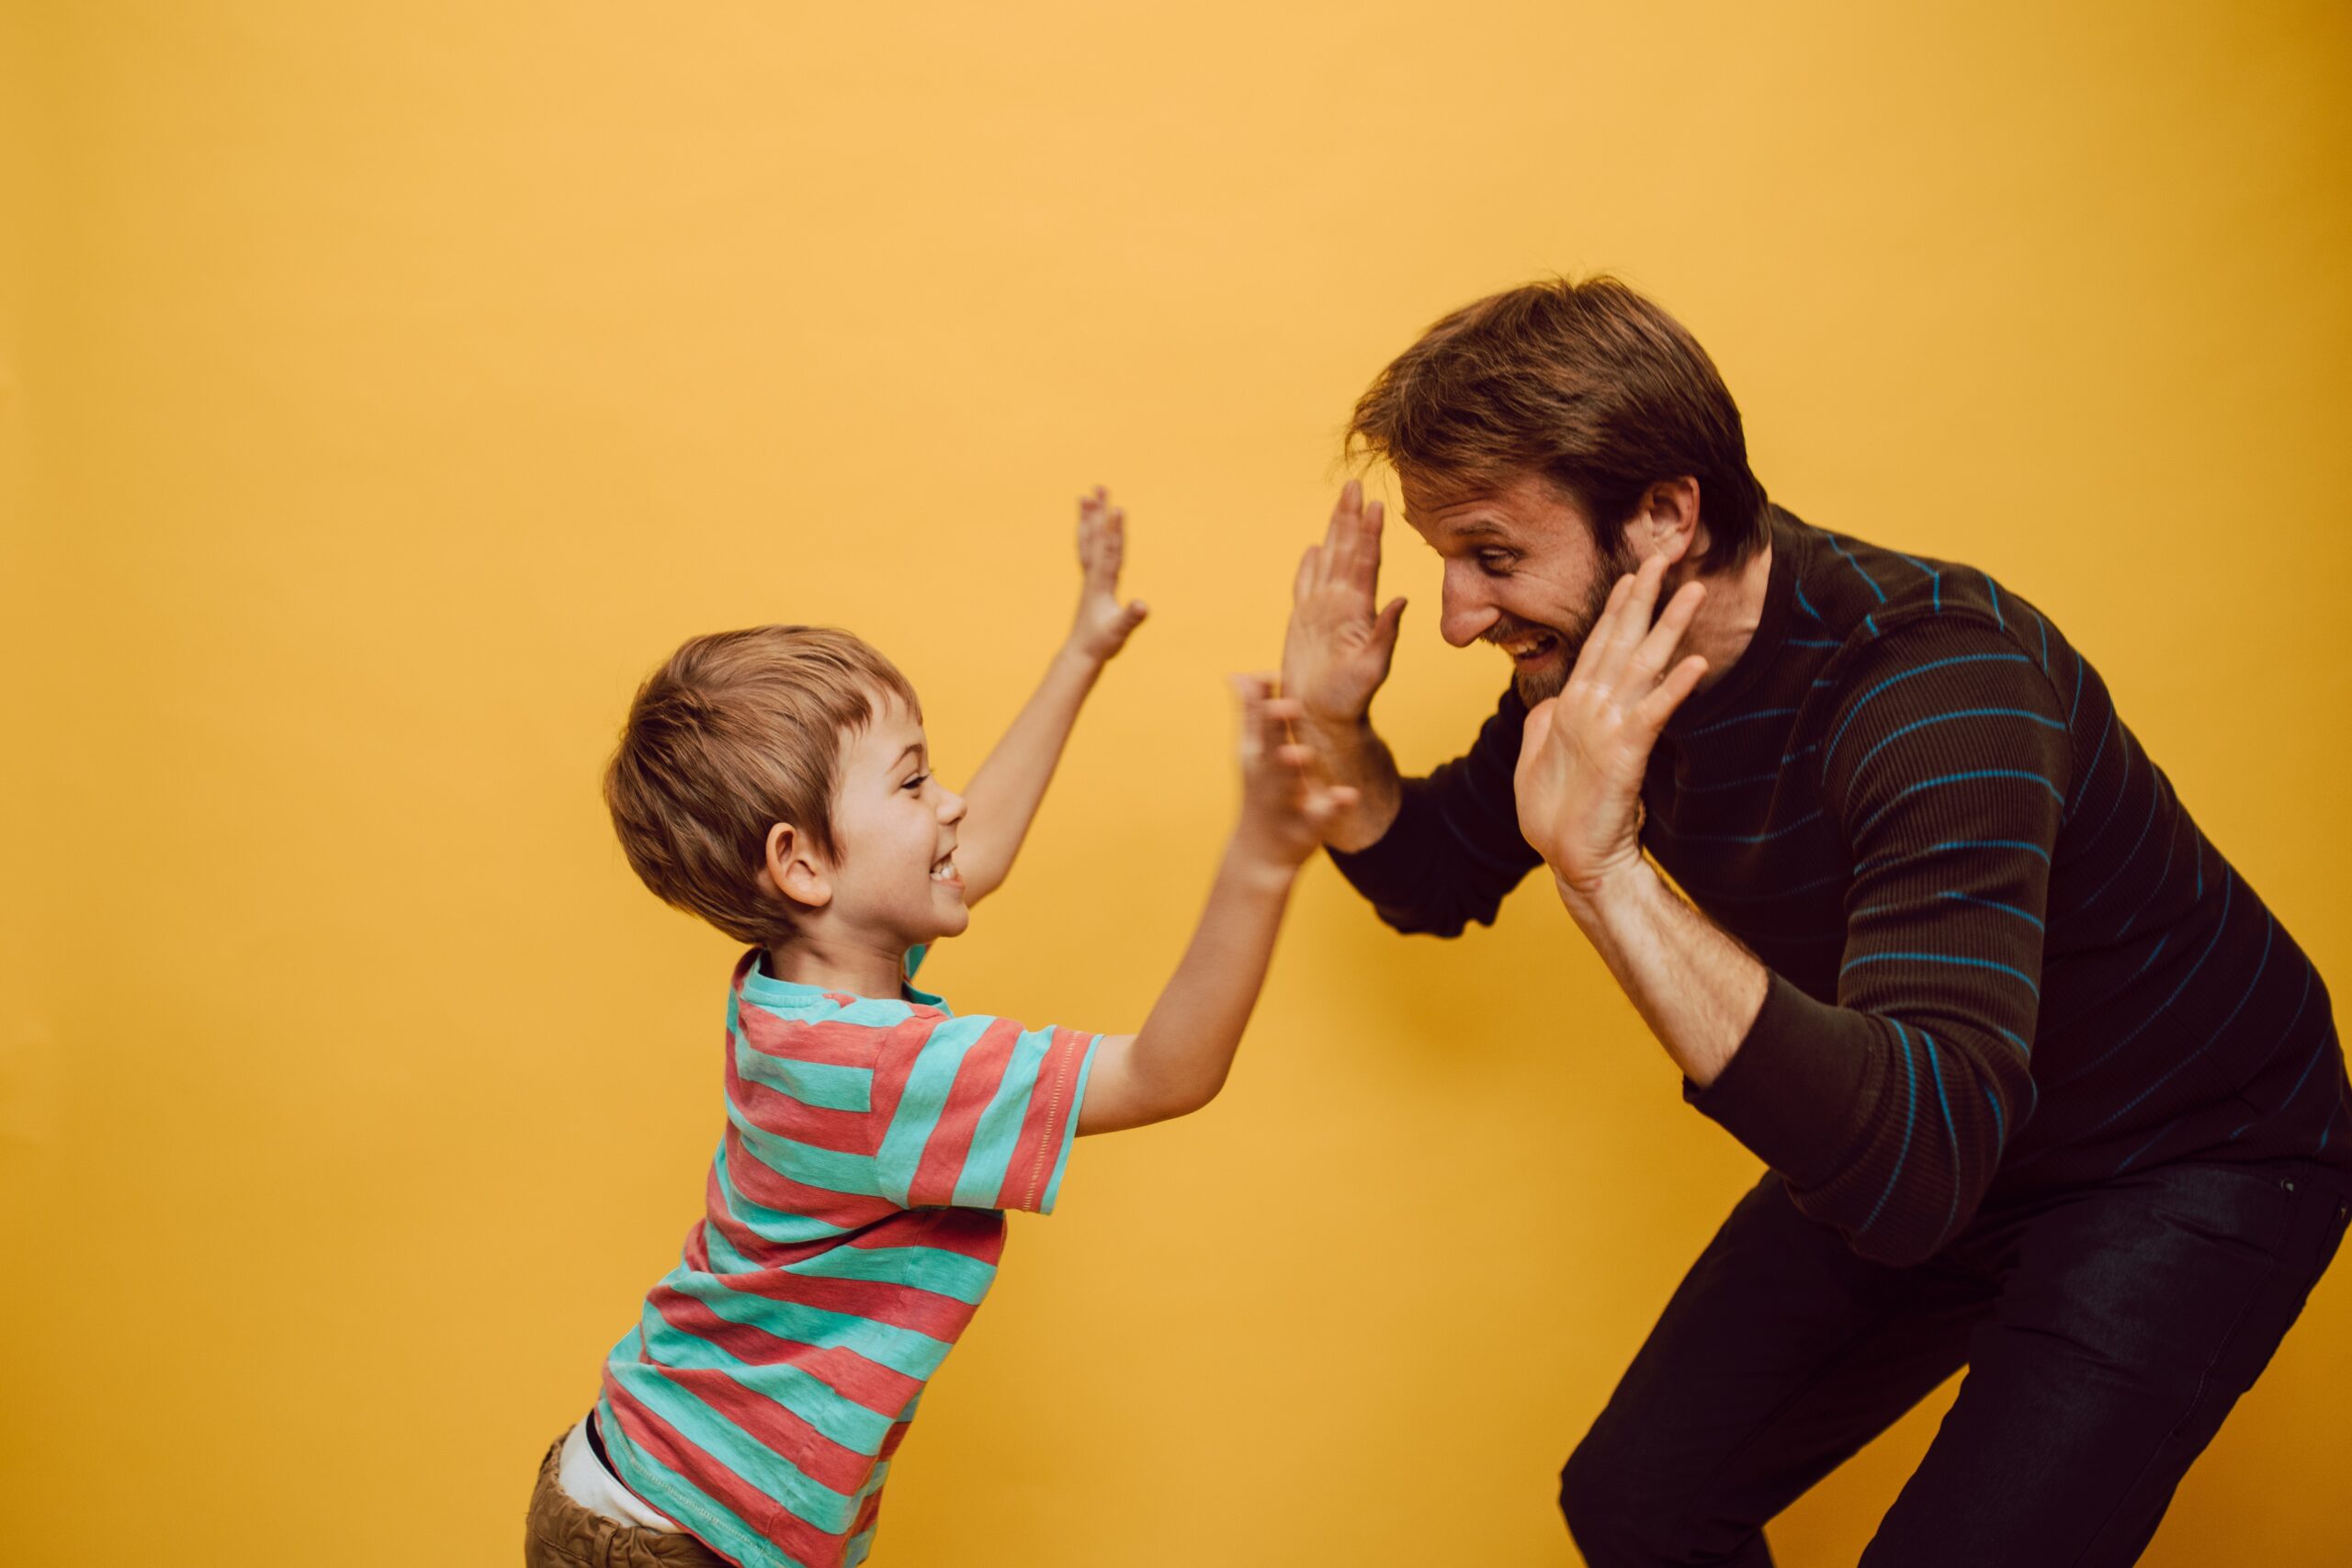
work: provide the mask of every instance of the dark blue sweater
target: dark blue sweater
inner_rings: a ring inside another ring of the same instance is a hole
[[[1644,848],[1693,902],[1773,971],[1763,1010],[1723,1075],[1689,1099],[1786,1177],[1801,1208],[1844,1232],[1860,1253],[1894,1263],[1930,1257],[1985,1203],[2106,1179],[2162,1161],[2316,1159],[2352,1171],[2352,1101],[2325,987],[2282,926],[2204,835],[2120,717],[2099,676],[2036,608],[1973,568],[1915,558],[1814,528],[1775,509],[1769,592],[1753,642],[1721,680],[1683,705],[1654,754],[1645,784]],[[1397,930],[1451,935],[1493,919],[1501,897],[1540,863],[1517,830],[1511,783],[1526,708],[1509,693],[1467,756],[1407,784],[1397,822],[1363,853],[1333,858]]]

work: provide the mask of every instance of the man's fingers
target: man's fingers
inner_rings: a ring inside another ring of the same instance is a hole
[[[1705,658],[1693,654],[1682,660],[1633,710],[1636,718],[1654,737],[1664,726],[1673,713],[1696,687],[1708,667]]]
[[[1359,480],[1351,479],[1344,484],[1329,522],[1324,543],[1328,552],[1335,548],[1357,520],[1362,503],[1362,486]]]
[[[1380,557],[1380,539],[1385,519],[1385,502],[1375,500],[1363,507],[1354,527],[1349,530],[1347,547],[1334,568],[1369,601],[1376,588]]]
[[[1623,598],[1618,599],[1612,592],[1612,615],[1605,639],[1597,628],[1591,640],[1604,643],[1591,673],[1608,690],[1615,687],[1641,640],[1650,629],[1658,586],[1667,569],[1663,558],[1655,555],[1643,560],[1635,572],[1626,579]]]
[[[1317,584],[1320,575],[1319,569],[1322,546],[1310,546],[1303,552],[1295,580],[1294,590],[1295,602],[1304,600]]]
[[[1401,621],[1407,604],[1405,597],[1397,597],[1381,609],[1374,621],[1374,636],[1380,645],[1393,651],[1398,637]]]
[[[1532,705],[1529,710],[1522,730],[1521,757],[1525,758],[1540,753],[1549,740],[1557,711],[1558,697],[1549,697]]]
[[[1638,646],[1623,671],[1624,682],[1637,695],[1655,684],[1672,661],[1706,593],[1704,584],[1695,581],[1683,584]]]
[[[1614,634],[1632,587],[1632,576],[1624,575],[1616,580],[1570,671],[1569,682],[1590,684],[1601,679],[1610,658],[1610,639]]]

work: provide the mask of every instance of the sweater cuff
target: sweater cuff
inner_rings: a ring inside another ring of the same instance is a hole
[[[1684,1098],[1802,1190],[1835,1176],[1850,1143],[1865,1074],[1867,1044],[1854,1038],[1854,1026],[1869,1026],[1848,1011],[1818,1002],[1776,973],[1770,973],[1763,1006],[1737,1049],[1713,1083],[1702,1089],[1685,1078]]]
[[[1417,870],[1417,837],[1405,824],[1411,808],[1410,785],[1419,781],[1404,781],[1398,812],[1380,839],[1363,850],[1351,852],[1326,846],[1328,855],[1346,881],[1375,906],[1398,902],[1414,890]]]

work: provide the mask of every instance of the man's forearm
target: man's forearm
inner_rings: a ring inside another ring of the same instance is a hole
[[[1004,881],[1046,790],[1079,713],[1102,669],[1102,661],[1067,644],[1057,651],[1035,693],[970,781],[965,792],[967,810],[956,857],[968,898],[977,898]]]
[[[1555,876],[1564,904],[1667,1052],[1692,1084],[1704,1089],[1724,1070],[1754,1024],[1765,998],[1770,974],[1757,959],[1680,897],[1646,860],[1638,860],[1595,886],[1579,887]]]
[[[1366,718],[1348,725],[1328,725],[1310,720],[1300,720],[1300,740],[1315,750],[1331,774],[1331,783],[1356,790],[1357,805],[1327,829],[1326,840],[1331,849],[1349,853],[1358,852],[1381,840],[1396,818],[1401,803],[1400,778],[1390,750]]]

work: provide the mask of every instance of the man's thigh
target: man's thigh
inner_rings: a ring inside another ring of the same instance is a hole
[[[2347,1213],[2344,1192],[2323,1174],[2182,1164],[2058,1201],[2017,1223],[1997,1303],[1970,1337],[1970,1371],[1922,1466],[1905,1486],[1862,1561],[1874,1568],[1951,1563],[2118,1564],[2134,1562],[2161,1518],[2177,1481],[2267,1361],[2341,1238]]]
[[[1759,1527],[1961,1366],[1972,1326],[1990,1307],[1986,1282],[1933,1265],[1894,1269],[1858,1257],[1838,1234],[1798,1213],[1779,1178],[1769,1173],[1738,1204],[1684,1280],[1563,1475],[1562,1506],[1578,1546],[1594,1568],[1639,1563],[1769,1563]]]

